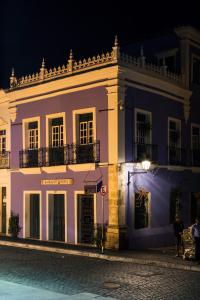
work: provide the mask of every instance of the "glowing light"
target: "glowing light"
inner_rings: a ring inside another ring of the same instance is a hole
[[[141,162],[142,168],[143,169],[147,171],[147,169],[148,171],[151,165],[151,162],[147,160],[145,160]]]

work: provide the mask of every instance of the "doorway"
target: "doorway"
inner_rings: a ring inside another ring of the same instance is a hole
[[[83,194],[79,194],[78,197],[78,242],[81,243],[90,244],[93,242],[94,236],[94,196],[93,194],[89,195]]]
[[[195,222],[196,217],[200,217],[200,192],[192,192],[191,195],[191,199],[190,216],[190,220],[191,224],[194,224]]]
[[[24,219],[25,225],[24,237],[27,238],[40,239],[40,209],[41,211],[40,204],[40,194],[38,193],[26,193],[25,196],[24,210],[25,221]]]
[[[61,241],[65,241],[65,199],[64,194],[49,194],[48,198],[49,204],[48,202],[49,218],[49,240]]]

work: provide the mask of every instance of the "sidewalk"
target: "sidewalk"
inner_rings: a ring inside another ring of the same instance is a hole
[[[161,267],[184,270],[200,272],[200,266],[196,262],[190,261],[186,261],[181,258],[175,257],[175,252],[173,247],[151,249],[145,250],[135,250],[117,251],[105,250],[103,255],[101,252],[101,250],[94,247],[90,247],[84,246],[61,243],[40,241],[36,240],[24,239],[16,238],[18,239],[12,239],[8,237],[4,237],[0,236],[0,246],[8,246],[29,249],[42,251],[53,252],[63,254],[76,255],[107,260],[112,261],[132,263],[139,264],[151,265]]]
[[[36,300],[34,299],[41,300],[94,300],[116,300],[116,299],[108,297],[102,297],[96,294],[88,293],[81,293],[73,295],[67,295],[59,293],[53,292],[52,291],[39,288],[32,287],[21,284],[14,283],[2,280],[0,280],[0,295],[1,293],[0,299],[3,300],[28,300],[26,299],[32,300]]]

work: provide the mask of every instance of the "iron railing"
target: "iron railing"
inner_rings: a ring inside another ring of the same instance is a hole
[[[75,144],[69,144],[65,146],[61,147],[45,147],[37,149],[26,150],[22,150],[19,152],[20,160],[20,168],[27,168],[47,166],[67,165],[72,164],[92,163],[96,163],[100,161],[100,141],[96,141],[95,143],[83,145]]]
[[[0,152],[0,169],[3,169],[10,168],[10,152],[8,151],[3,151],[5,152]]]
[[[134,161],[136,162],[140,162],[144,160],[149,160],[153,162],[157,162],[158,160],[158,147],[157,145],[141,143],[135,143],[134,146],[134,151],[133,149],[134,157]]]
[[[168,164],[171,165],[183,165],[183,166],[187,165],[187,154],[185,149],[176,147],[169,146],[168,148],[167,146],[168,152]]]

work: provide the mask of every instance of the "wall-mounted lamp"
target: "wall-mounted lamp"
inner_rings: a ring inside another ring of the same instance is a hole
[[[151,163],[151,162],[147,160],[145,160],[141,162],[142,170],[143,171],[138,171],[136,170],[132,172],[128,171],[128,180],[127,184],[129,185],[130,184],[130,180],[133,175],[137,174],[148,173],[146,172],[150,169]]]

